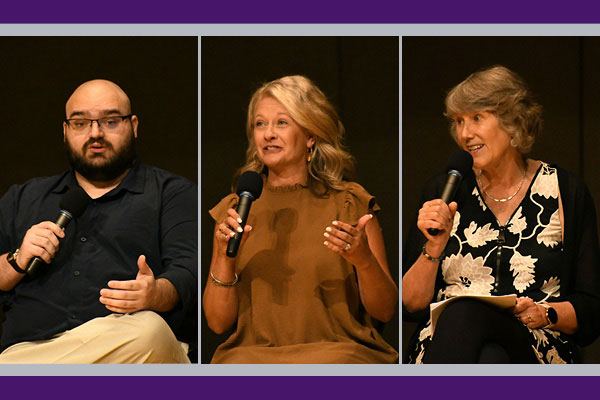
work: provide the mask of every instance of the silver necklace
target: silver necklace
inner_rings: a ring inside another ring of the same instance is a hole
[[[513,194],[508,197],[502,199],[498,199],[490,195],[483,187],[481,180],[482,171],[477,178],[477,179],[479,186],[485,195],[489,198],[496,202],[505,202],[509,201],[517,195],[520,191],[523,185],[525,179],[526,173],[526,165],[524,171],[523,169],[522,179],[517,189]]]

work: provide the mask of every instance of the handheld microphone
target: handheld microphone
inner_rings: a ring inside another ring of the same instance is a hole
[[[60,201],[60,208],[58,216],[55,223],[63,230],[68,226],[72,219],[77,218],[82,215],[90,202],[90,198],[84,190],[81,187],[77,186],[68,190]],[[46,262],[37,256],[31,260],[26,269],[26,273],[31,276],[36,274],[37,272]]]
[[[457,191],[459,185],[463,178],[473,167],[473,159],[470,153],[461,149],[449,157],[447,166],[448,176],[440,198],[448,205],[453,199]],[[439,230],[435,228],[429,228],[428,233],[433,236],[436,236],[439,232]]]
[[[263,185],[263,181],[261,176],[259,173],[252,171],[247,171],[240,176],[236,192],[239,197],[239,203],[236,210],[242,220],[241,227],[244,228],[247,220],[252,202],[261,196]],[[236,232],[235,236],[229,240],[227,248],[226,255],[231,258],[236,257],[243,234],[243,233]]]

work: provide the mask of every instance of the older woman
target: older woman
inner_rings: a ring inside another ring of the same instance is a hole
[[[236,331],[216,351],[212,363],[391,363],[397,361],[397,352],[385,342],[375,328],[373,319],[386,322],[393,316],[398,297],[397,289],[388,270],[382,233],[374,213],[379,209],[374,198],[359,185],[346,180],[353,168],[353,159],[341,146],[343,127],[334,109],[321,91],[307,77],[287,76],[264,85],[253,94],[248,110],[247,133],[249,144],[246,163],[238,172],[253,171],[262,173],[265,184],[262,194],[253,204],[245,229],[240,226],[241,219],[235,210],[239,197],[231,193],[210,211],[216,222],[210,276],[203,296],[203,305],[209,328],[220,334],[237,323]],[[226,246],[236,232],[246,231],[237,258],[226,257]]]
[[[458,145],[473,156],[473,173],[466,176],[453,202],[448,205],[439,199],[444,177],[435,178],[426,187],[416,225],[407,242],[404,253],[403,306],[410,312],[427,309],[430,303],[462,295],[518,295],[516,305],[507,312],[476,300],[456,299],[440,314],[433,336],[428,314],[415,336],[408,362],[441,363],[510,362],[517,363],[570,363],[576,360],[576,344],[589,344],[597,337],[600,329],[600,302],[597,231],[594,204],[585,185],[571,173],[526,156],[542,126],[541,109],[519,76],[505,68],[497,66],[474,73],[450,91],[446,99],[446,115],[451,119],[451,132]],[[436,237],[429,234],[428,228],[436,228],[441,231]]]

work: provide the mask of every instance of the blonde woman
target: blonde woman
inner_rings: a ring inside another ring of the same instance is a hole
[[[586,187],[576,176],[555,166],[526,157],[542,127],[541,108],[521,78],[507,68],[496,66],[472,74],[450,91],[446,98],[446,114],[451,123],[451,134],[461,148],[473,156],[473,172],[465,177],[454,202],[447,205],[439,199],[443,176],[433,179],[426,188],[416,224],[404,248],[403,305],[411,313],[427,310],[430,303],[463,295],[517,295],[516,305],[507,312],[478,301],[464,298],[454,301],[440,315],[434,333],[427,314],[409,352],[408,361],[418,363],[571,363],[577,361],[577,345],[590,344],[600,333],[600,284],[597,231],[594,204]],[[440,229],[438,236],[428,234],[428,228]]]
[[[245,229],[244,238],[236,258],[226,257],[227,245],[234,232],[242,230],[235,210],[239,200],[236,194],[229,195],[210,211],[215,221],[212,262],[203,300],[203,307],[209,327],[219,334],[236,325],[236,331],[216,351],[212,363],[394,363],[398,353],[386,343],[374,327],[374,320],[387,321],[394,315],[399,293],[389,273],[382,233],[374,213],[379,209],[374,198],[359,185],[348,180],[353,170],[353,159],[342,147],[343,126],[335,110],[322,92],[307,77],[287,76],[264,85],[253,94],[248,108],[247,137],[249,144],[246,163],[238,172],[253,171],[262,174],[264,182],[263,194],[253,203]]]

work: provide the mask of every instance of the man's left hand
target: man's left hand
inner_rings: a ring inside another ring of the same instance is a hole
[[[100,291],[100,302],[105,305],[108,310],[118,313],[131,313],[142,310],[150,310],[154,309],[152,301],[157,298],[157,282],[152,271],[146,262],[145,256],[141,255],[137,262],[139,270],[135,280],[117,281],[108,281],[109,290],[105,288]]]

